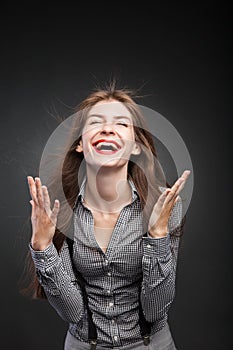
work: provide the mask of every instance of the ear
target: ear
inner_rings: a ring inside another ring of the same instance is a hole
[[[133,149],[131,153],[133,155],[139,155],[141,152],[141,148],[137,142],[135,142]]]
[[[80,153],[84,151],[83,150],[82,140],[80,140],[78,145],[76,147],[76,152]]]

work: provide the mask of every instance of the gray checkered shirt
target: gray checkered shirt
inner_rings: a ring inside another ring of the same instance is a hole
[[[180,238],[170,234],[181,221],[182,215],[182,206],[181,201],[177,202],[172,211],[169,222],[169,232],[167,236],[162,238],[153,238],[143,232],[142,226],[140,200],[134,185],[129,181],[132,191],[132,203],[123,208],[113,231],[106,253],[102,251],[95,240],[94,231],[94,221],[91,211],[85,207],[83,202],[85,185],[84,180],[74,209],[74,234],[73,259],[75,265],[87,282],[86,288],[88,296],[89,306],[93,313],[93,319],[97,328],[98,340],[99,345],[121,347],[141,340],[139,322],[139,294],[146,319],[152,323],[152,334],[164,327],[168,317],[168,311],[174,298],[177,258]],[[81,341],[88,342],[88,331],[87,312],[83,302],[81,290],[75,278],[71,263],[67,242],[65,241],[59,254],[53,244],[42,251],[34,251],[29,245],[39,281],[43,287],[49,302],[63,319],[68,322],[70,332]]]

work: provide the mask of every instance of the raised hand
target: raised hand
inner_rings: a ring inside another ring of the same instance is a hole
[[[174,205],[180,199],[179,194],[183,188],[190,174],[190,170],[185,170],[181,176],[177,180],[172,187],[165,190],[160,196],[154,207],[149,221],[148,230],[151,236],[155,238],[158,238],[166,236],[168,232],[168,224],[170,215]]]
[[[27,176],[28,184],[31,197],[30,202],[32,206],[31,219],[32,229],[32,233],[31,244],[33,249],[38,250],[43,250],[48,247],[51,243],[54,235],[57,221],[57,216],[60,208],[60,204],[58,200],[55,200],[52,211],[51,206],[49,194],[46,186],[42,186],[40,178],[36,177],[35,180],[31,176]]]

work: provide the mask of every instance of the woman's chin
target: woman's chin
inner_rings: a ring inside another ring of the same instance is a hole
[[[124,167],[123,166],[128,164],[128,160],[125,160],[121,158],[117,158],[110,156],[106,156],[105,154],[105,156],[98,159],[93,160],[87,160],[86,158],[86,164],[91,168],[96,168],[94,169],[103,168],[112,168],[116,169]]]

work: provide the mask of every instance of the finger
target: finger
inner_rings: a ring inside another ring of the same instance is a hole
[[[157,201],[154,206],[153,211],[158,213],[159,212],[160,212],[162,208],[167,195],[167,191],[169,190],[164,190],[166,191],[163,191],[161,195],[159,197]]]
[[[47,187],[43,185],[42,188],[43,197],[44,205],[45,210],[48,215],[50,215],[51,210],[51,206],[50,199]]]
[[[182,178],[186,181],[189,176],[191,172],[190,170],[185,170],[181,176],[181,178]]]
[[[166,189],[159,197],[157,202],[158,206],[161,206],[162,207],[166,198],[167,194],[169,193],[170,189]]]
[[[179,189],[182,184],[184,180],[180,178],[177,180],[176,180],[175,184],[171,187],[169,192],[168,193],[166,198],[164,204],[166,204],[174,200],[175,198],[178,193]]]
[[[183,180],[183,181],[179,187],[177,191],[177,195],[181,192],[185,185],[186,181],[187,180]]]
[[[29,176],[27,177],[29,188],[30,194],[32,199],[36,205],[38,205],[37,194],[36,188],[34,180],[31,176]]]
[[[186,182],[191,172],[189,170],[185,170],[180,178],[183,180],[177,192],[177,194],[181,192],[182,188],[183,189]]]
[[[59,200],[56,199],[54,203],[54,206],[52,210],[51,217],[50,217],[52,222],[55,223],[56,223],[58,213],[60,208],[60,204]]]
[[[171,190],[167,197],[167,202],[174,201],[176,197],[184,187],[185,184],[190,174],[190,172],[189,170],[185,170],[182,175],[178,179],[175,183],[171,188]]]
[[[35,180],[37,194],[38,202],[39,205],[42,209],[44,206],[43,196],[41,182],[40,178],[36,177]]]
[[[186,170],[185,170],[181,176],[180,178],[184,180],[184,184],[186,182],[191,172],[192,171]]]
[[[175,204],[179,201],[181,201],[181,198],[178,194],[177,197],[175,199],[174,204]]]

